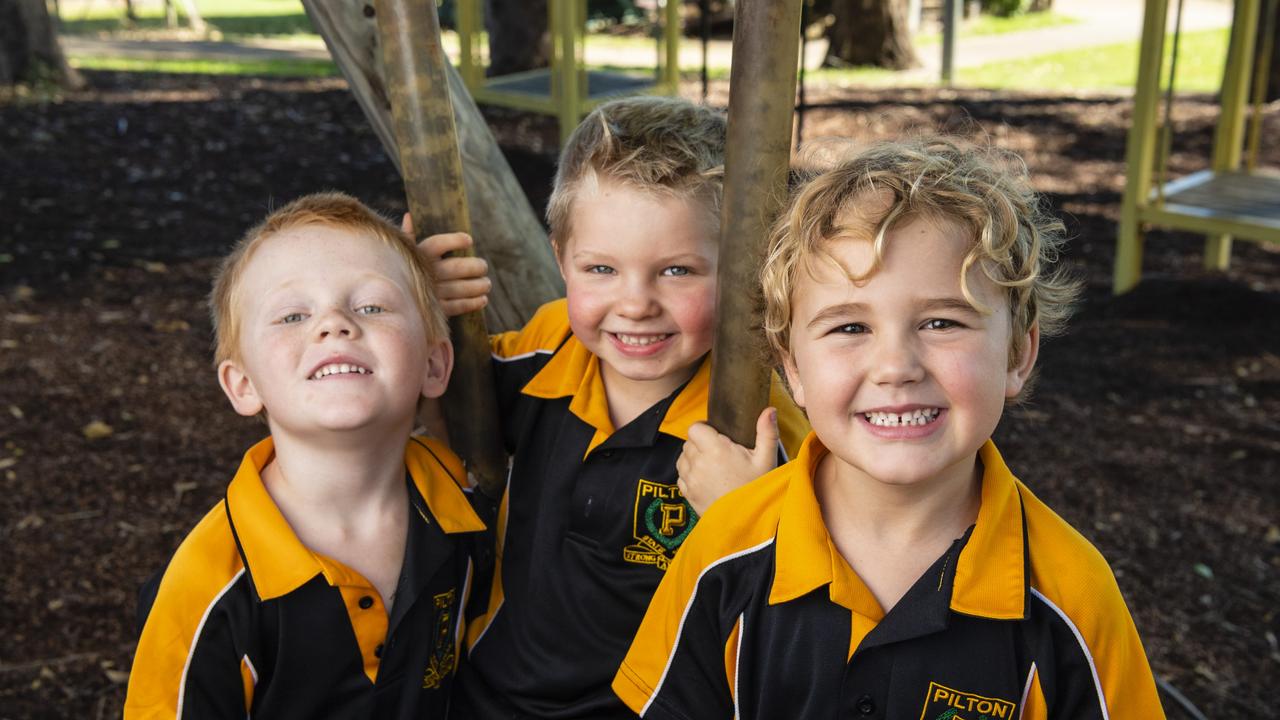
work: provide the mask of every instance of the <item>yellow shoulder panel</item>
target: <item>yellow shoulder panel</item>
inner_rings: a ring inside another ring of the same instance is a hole
[[[1090,542],[1019,482],[1025,514],[1031,559],[1031,586],[1073,629],[1096,674],[1096,689],[1106,706],[1108,717],[1117,720],[1164,717],[1148,661],[1132,618],[1109,566],[1101,554]]]
[[[494,355],[500,359],[512,359],[539,351],[551,352],[558,348],[570,331],[566,299],[559,299],[543,305],[522,329],[491,336],[491,349]]]
[[[629,651],[612,685],[615,692],[634,712],[641,712],[658,687],[676,645],[687,608],[692,600],[699,581],[706,571],[721,562],[771,542],[777,528],[778,516],[794,464],[791,462],[729,493],[712,505],[680,548],[657,590]],[[726,678],[731,669],[726,667]]]
[[[243,565],[228,523],[225,504],[220,502],[204,517],[182,542],[166,569],[140,638],[130,676],[124,712],[126,718],[161,716],[173,717],[177,710],[183,675],[196,638],[210,609],[243,572]]]

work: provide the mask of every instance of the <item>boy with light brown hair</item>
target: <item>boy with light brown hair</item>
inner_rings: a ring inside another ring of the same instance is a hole
[[[488,612],[468,627],[468,662],[459,676],[458,717],[634,718],[609,687],[655,588],[704,509],[724,485],[704,488],[697,499],[682,492],[675,465],[693,423],[705,420],[715,311],[725,118],[719,112],[678,99],[639,97],[602,104],[577,127],[563,150],[547,215],[555,254],[566,285],[566,299],[544,305],[523,329],[493,337],[493,362],[506,444],[514,459],[497,521],[498,561]],[[807,427],[776,381],[772,409],[760,415],[756,448],[723,472],[739,485],[786,459]],[[485,263],[472,259],[441,261],[442,296],[456,311],[483,305]],[[424,240],[425,252],[435,257],[470,242],[465,235],[440,235]]]
[[[796,460],[723,498],[706,513],[660,587],[613,686],[623,700],[646,718],[804,717],[1145,719],[1163,717],[1146,656],[1111,571],[1100,553],[1013,476],[990,439],[1005,406],[1024,395],[1032,378],[1040,337],[1060,331],[1079,285],[1051,266],[1062,243],[1062,224],[1045,212],[1017,162],[939,137],[874,146],[807,181],[777,225],[763,272],[768,339],[813,427]]]
[[[271,435],[249,449],[223,499],[189,533],[141,603],[145,622],[130,675],[125,718],[445,717],[463,632],[462,613],[471,586],[473,542],[484,526],[464,493],[465,474],[458,458],[437,441],[412,436],[418,401],[442,394],[452,368],[452,350],[429,266],[406,234],[349,196],[329,193],[303,197],[272,213],[237,244],[218,270],[210,303],[217,340],[215,358],[219,383],[237,414],[263,417]]]

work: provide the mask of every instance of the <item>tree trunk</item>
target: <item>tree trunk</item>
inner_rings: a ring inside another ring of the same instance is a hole
[[[1052,10],[1053,0],[1030,0],[1030,1],[1026,9],[1027,12],[1044,12]]]
[[[494,332],[520,328],[541,304],[563,295],[564,289],[547,236],[479,111],[453,67],[446,64],[471,221],[477,253],[488,260],[493,285],[485,312],[488,327]],[[303,5],[318,32],[324,37],[327,45],[373,129],[398,168],[400,160],[394,133],[375,19],[363,13],[363,5],[342,0],[303,0]]]
[[[498,76],[545,67],[550,64],[551,50],[547,0],[485,0],[485,25],[489,35],[490,64],[486,73],[490,76]]]
[[[920,64],[913,47],[910,35],[907,14],[907,0],[834,0],[831,4],[834,22],[826,31],[829,47],[823,65],[828,67],[873,66],[898,70],[916,67]]]
[[[67,64],[44,0],[0,0],[0,86],[11,86],[17,83],[46,77],[65,87],[76,87],[84,84],[79,75]]]

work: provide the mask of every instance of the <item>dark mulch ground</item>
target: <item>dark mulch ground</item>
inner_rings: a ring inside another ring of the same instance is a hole
[[[221,494],[243,451],[263,430],[228,410],[209,366],[209,324],[202,306],[213,258],[270,207],[320,188],[346,189],[389,213],[402,211],[398,179],[341,82],[87,73],[91,88],[52,101],[0,100],[0,547],[4,547],[0,636],[0,718],[118,716],[133,647],[135,587],[162,563],[188,528]],[[1157,232],[1149,236],[1148,279],[1132,294],[1112,299],[1107,291],[1123,170],[1128,101],[927,90],[847,91],[813,91],[804,133],[881,138],[912,127],[943,127],[1021,152],[1075,237],[1068,257],[1089,280],[1088,298],[1069,335],[1046,345],[1036,401],[1007,415],[998,438],[1015,471],[1108,555],[1157,670],[1214,718],[1274,717],[1271,686],[1280,673],[1276,636],[1280,591],[1280,252],[1238,243],[1233,271],[1221,277],[1201,272],[1197,237]],[[539,208],[548,192],[554,127],[530,116],[494,112],[493,125]],[[1212,104],[1204,97],[1180,105],[1173,166],[1180,173],[1204,164],[1214,120]],[[1271,109],[1264,144],[1271,165],[1280,164],[1280,116]]]

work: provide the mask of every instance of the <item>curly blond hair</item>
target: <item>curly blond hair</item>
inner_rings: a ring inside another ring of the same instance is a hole
[[[448,328],[435,293],[435,282],[429,261],[418,251],[412,239],[397,226],[351,196],[336,191],[303,196],[270,213],[263,221],[245,233],[223,260],[214,276],[213,288],[208,300],[215,336],[214,361],[215,367],[225,360],[239,358],[240,318],[237,309],[239,287],[246,267],[256,251],[270,238],[290,230],[311,226],[329,227],[375,238],[400,255],[409,271],[415,302],[423,320],[429,341],[448,337]]]
[[[718,234],[726,126],[724,113],[677,98],[638,96],[611,101],[596,108],[573,131],[562,150],[547,211],[551,241],[562,250],[571,234],[571,209],[578,194],[606,179],[646,192],[698,201],[706,212],[708,227],[713,234]]]
[[[1006,291],[1012,316],[1013,338],[1009,355],[1011,367],[1023,355],[1027,332],[1037,324],[1042,337],[1061,333],[1082,285],[1060,267],[1052,268],[1065,241],[1063,223],[1048,212],[1042,198],[1031,188],[1024,162],[1011,153],[965,144],[947,137],[928,136],[897,142],[882,142],[866,148],[803,181],[773,229],[761,277],[766,306],[764,327],[771,350],[780,357],[789,353],[793,294],[800,272],[810,272],[815,259],[835,262],[825,248],[836,238],[872,237],[876,261],[867,274],[874,273],[883,261],[887,232],[920,217],[952,222],[969,233],[974,242],[961,267],[961,287],[966,298],[978,311],[989,312],[971,293],[966,276],[976,265],[992,282]]]

